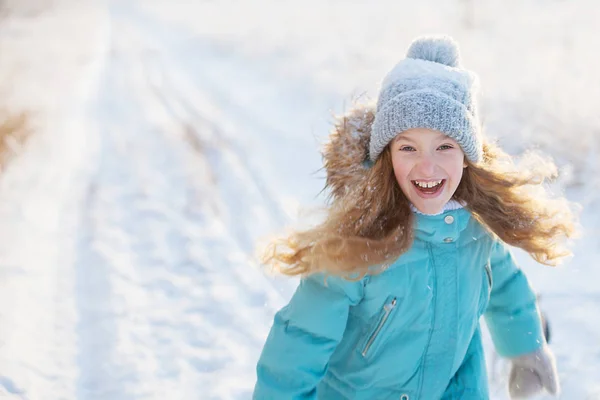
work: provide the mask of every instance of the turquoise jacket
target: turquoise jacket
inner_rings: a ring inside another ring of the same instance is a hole
[[[534,351],[544,344],[541,322],[535,296],[523,272],[518,268],[505,244],[492,236],[464,209],[457,209],[436,216],[416,215],[415,240],[411,248],[381,274],[369,275],[358,281],[350,281],[318,274],[302,279],[290,302],[277,313],[257,366],[257,379],[253,399],[283,399],[424,400],[443,399],[480,400],[489,398],[479,319],[484,315],[496,349],[502,356],[511,357]]]

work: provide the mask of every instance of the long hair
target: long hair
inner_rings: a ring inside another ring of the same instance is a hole
[[[414,218],[408,201],[401,190],[394,175],[389,145],[373,165],[366,165],[370,129],[374,116],[373,108],[359,107],[339,119],[324,148],[324,166],[327,172],[326,188],[329,192],[329,205],[324,222],[307,230],[297,231],[271,242],[262,254],[262,261],[287,275],[305,275],[317,272],[325,272],[353,279],[381,271],[371,267],[391,263],[412,246]],[[552,199],[542,184],[554,176],[557,170],[551,162],[543,162],[531,155],[527,157],[534,162],[517,166],[508,155],[495,145],[485,143],[483,161],[477,164],[468,163],[454,196],[456,200],[463,201],[476,219],[493,234],[508,244],[525,249],[536,261],[553,266],[571,252],[564,245],[566,239],[575,233],[574,215],[564,198]]]
[[[571,253],[567,246],[567,239],[576,235],[575,216],[567,200],[563,197],[552,198],[543,184],[556,177],[557,169],[552,162],[532,153],[525,154],[518,165],[514,163],[513,159],[496,145],[484,142],[484,158],[482,163],[475,165],[469,163],[454,196],[457,200],[466,202],[467,207],[480,222],[505,243],[526,250],[537,262],[548,265],[555,265]]]

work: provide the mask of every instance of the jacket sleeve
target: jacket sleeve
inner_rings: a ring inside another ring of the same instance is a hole
[[[492,273],[493,288],[491,292],[489,304],[484,316],[496,349],[501,356],[512,357],[532,352],[540,348],[545,342],[540,314],[537,305],[536,297],[523,271],[517,267],[511,253],[506,245],[498,239],[493,246],[490,262]]]
[[[277,313],[257,365],[257,381],[252,398],[256,400],[275,399],[316,399],[316,386],[325,374],[330,357],[341,339],[345,330],[350,306],[357,304],[363,297],[363,281],[348,281],[341,278],[329,276],[326,280],[324,274],[315,274],[301,280],[299,285],[289,303]]]

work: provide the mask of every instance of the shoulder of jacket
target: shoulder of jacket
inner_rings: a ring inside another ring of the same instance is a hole
[[[469,238],[473,240],[486,239],[490,239],[488,240],[495,241],[499,238],[491,231],[479,221],[472,216],[466,228],[462,233],[464,235],[468,235]]]
[[[347,278],[322,272],[318,272],[306,277],[302,278],[302,281],[311,281],[315,284],[321,286],[323,290],[329,290],[335,293],[345,295],[352,302],[357,302],[363,297],[364,286],[368,280],[368,274],[359,279],[355,279],[351,276]]]

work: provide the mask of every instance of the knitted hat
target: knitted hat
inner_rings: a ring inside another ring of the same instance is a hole
[[[477,75],[461,67],[458,45],[453,39],[447,36],[418,37],[411,45],[404,60],[400,61],[387,75],[383,81],[378,100],[376,113],[371,132],[369,156],[374,163],[385,147],[400,133],[411,128],[427,128],[439,131],[453,139],[460,145],[468,160],[475,163],[482,159],[482,143],[480,135],[480,125],[477,109]]]

